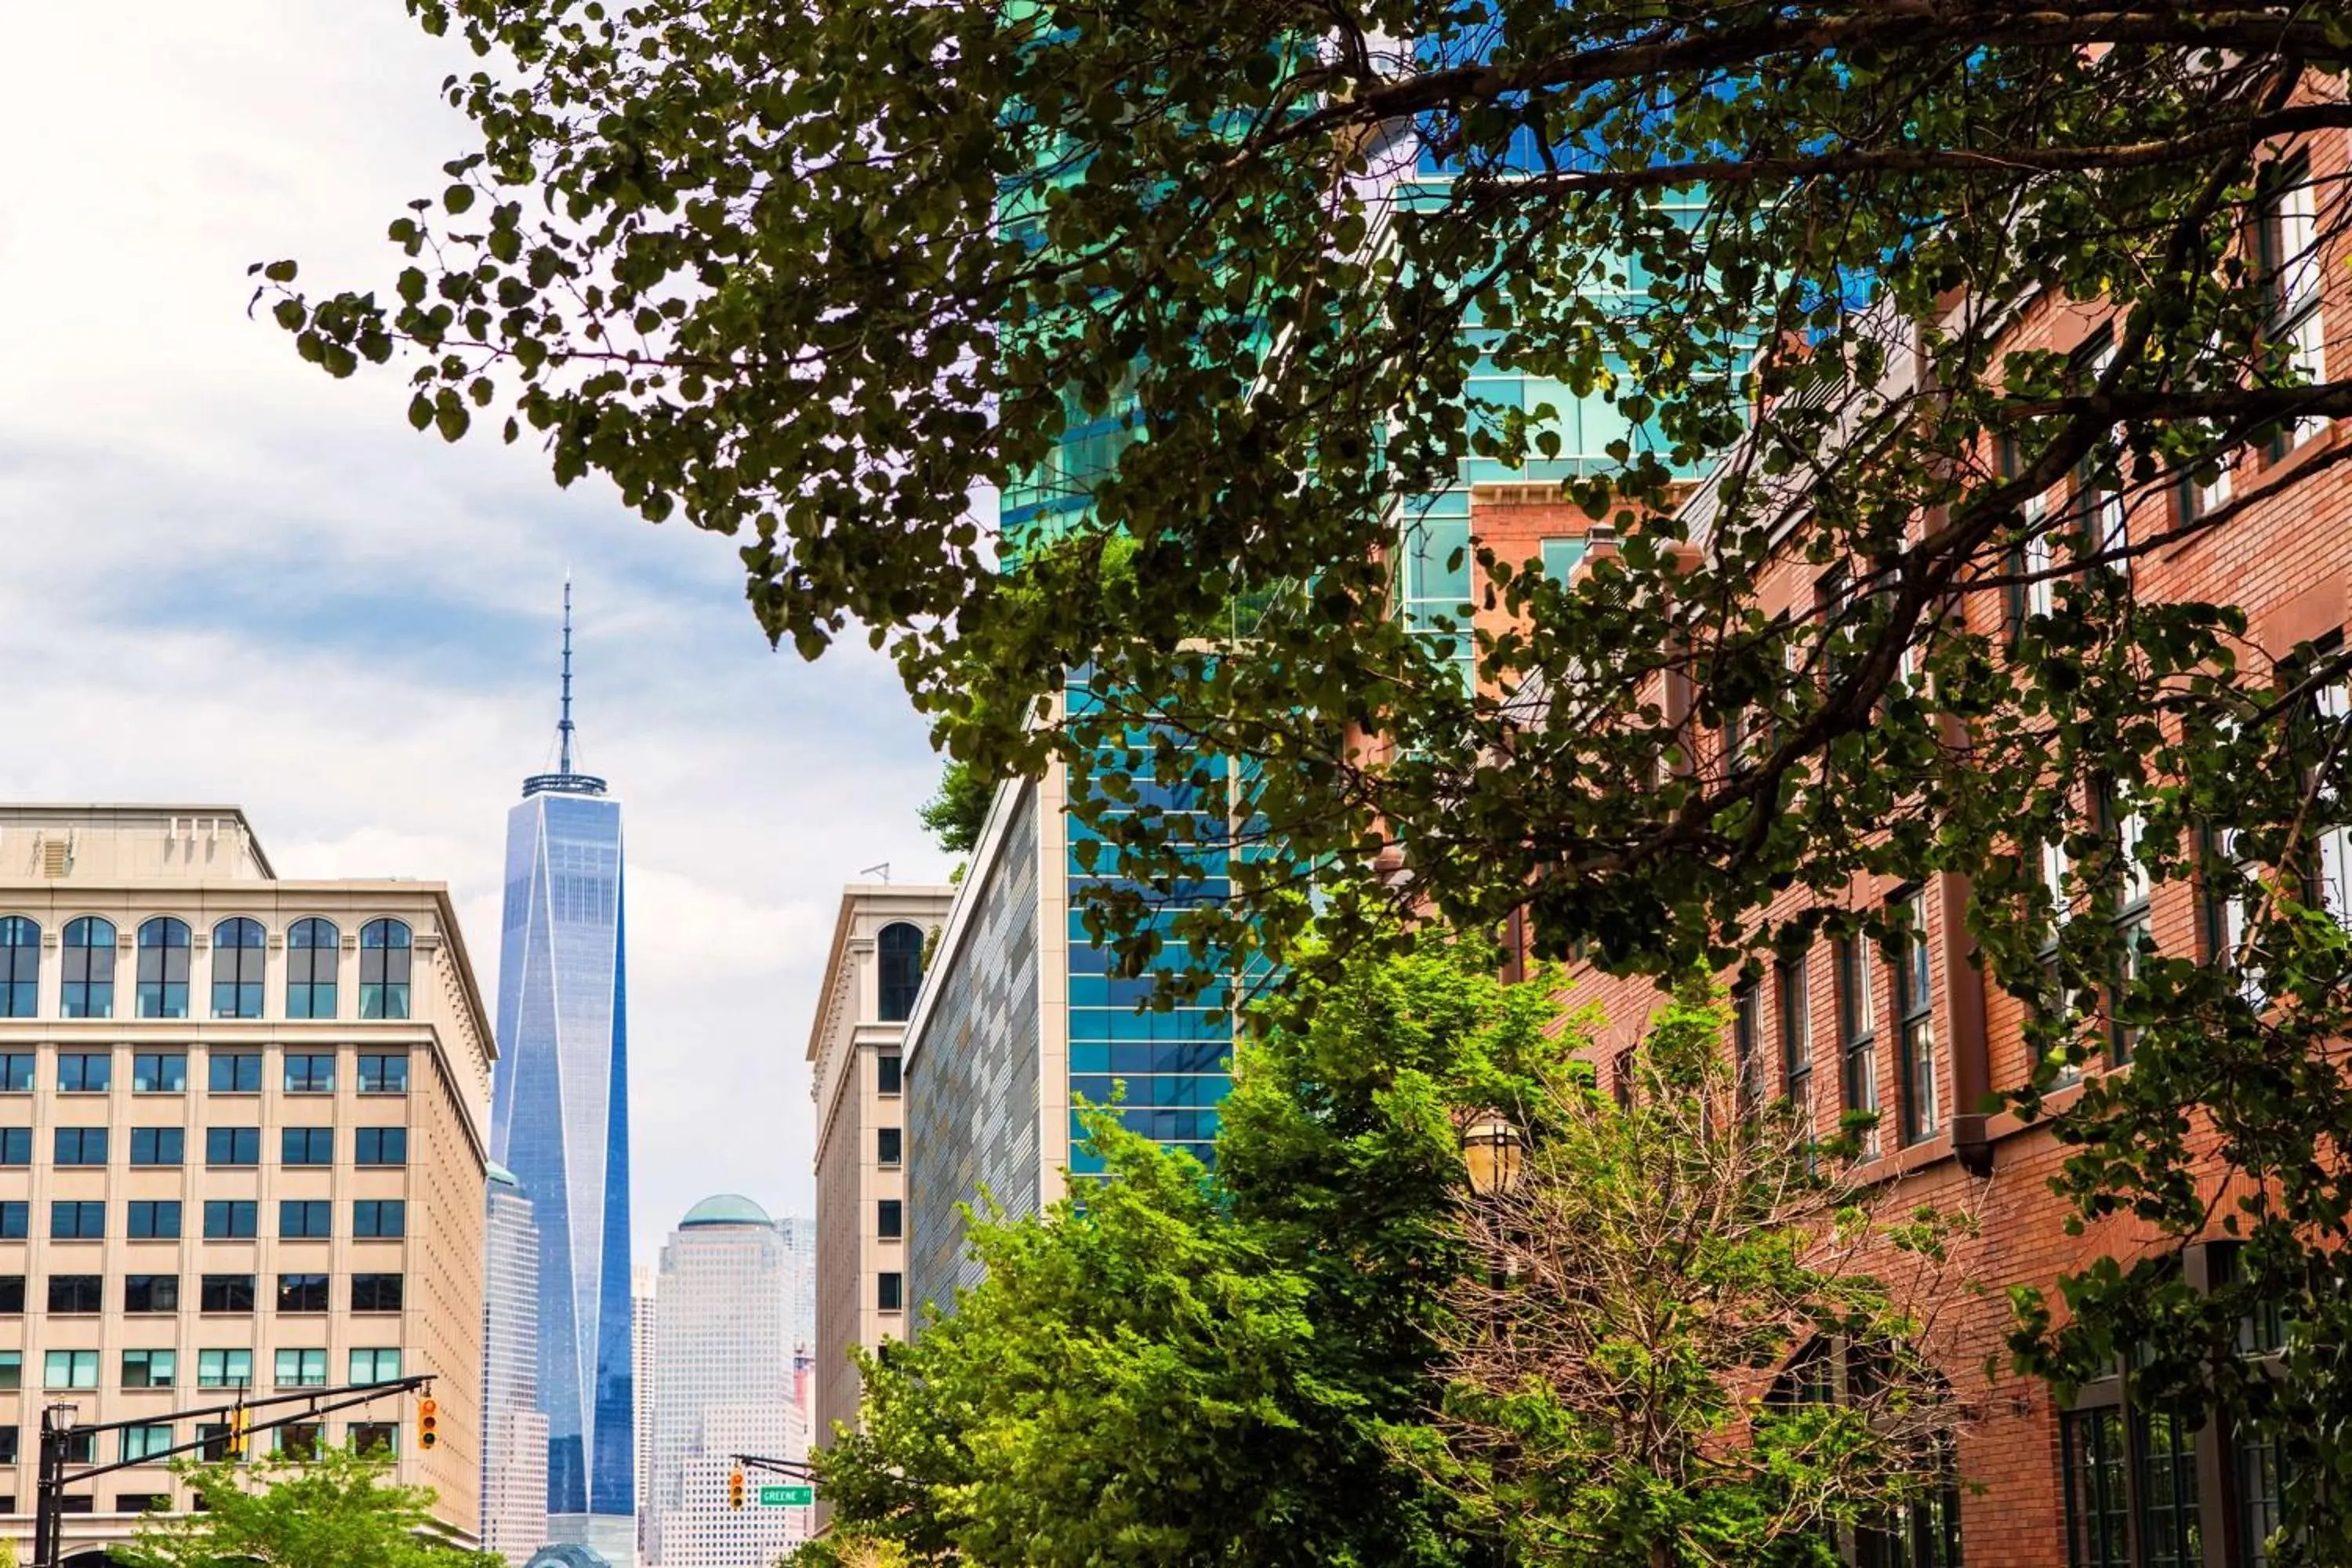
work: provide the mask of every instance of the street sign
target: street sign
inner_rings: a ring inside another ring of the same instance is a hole
[[[814,1486],[804,1485],[762,1485],[759,1489],[759,1501],[763,1506],[812,1506],[814,1500]]]

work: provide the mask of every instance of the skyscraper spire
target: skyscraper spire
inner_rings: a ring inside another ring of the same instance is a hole
[[[542,793],[555,793],[602,795],[608,788],[604,778],[573,772],[575,727],[572,718],[572,581],[568,571],[564,580],[562,601],[558,771],[531,776],[523,782],[523,795],[527,797]]]

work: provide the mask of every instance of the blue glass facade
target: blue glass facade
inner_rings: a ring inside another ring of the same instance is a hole
[[[501,1052],[494,1089],[492,1159],[510,1171],[534,1208],[541,1241],[538,1394],[549,1423],[549,1513],[629,1520],[634,1514],[625,981],[621,810],[598,781],[568,773],[530,780],[524,799],[509,812],[497,1032]]]

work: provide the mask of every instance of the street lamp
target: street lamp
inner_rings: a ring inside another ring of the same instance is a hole
[[[1524,1139],[1515,1124],[1498,1112],[1484,1111],[1475,1116],[1462,1131],[1461,1144],[1470,1186],[1481,1197],[1508,1194],[1517,1188],[1521,1178],[1524,1154]]]

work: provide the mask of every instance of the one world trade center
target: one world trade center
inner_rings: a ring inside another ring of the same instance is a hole
[[[538,1401],[547,1418],[549,1539],[585,1546],[615,1564],[631,1563],[635,1548],[625,981],[621,810],[603,779],[574,771],[571,691],[570,588],[566,583],[558,769],[528,778],[508,818],[491,1159],[508,1169],[530,1202],[540,1239]]]

